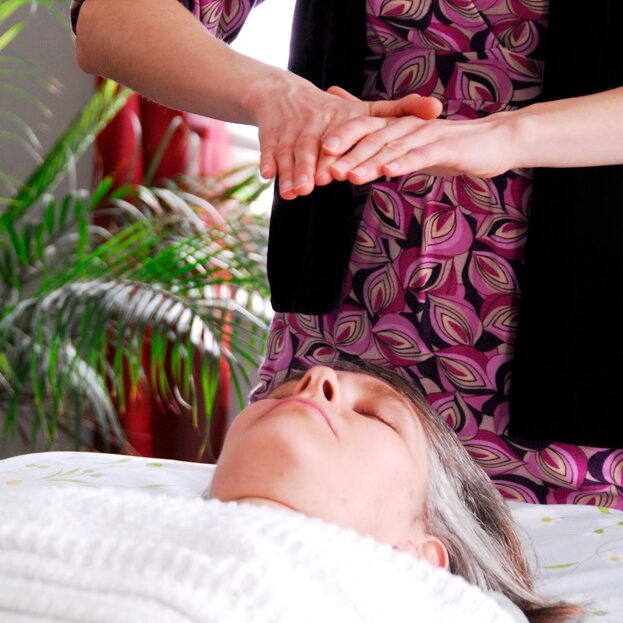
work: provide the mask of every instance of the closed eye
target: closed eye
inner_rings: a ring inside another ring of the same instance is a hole
[[[354,409],[357,413],[366,417],[372,418],[377,420],[381,422],[395,431],[398,432],[397,429],[389,420],[378,413],[369,409],[358,407]]]

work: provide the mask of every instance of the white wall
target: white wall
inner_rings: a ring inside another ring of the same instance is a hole
[[[29,15],[29,7],[24,7],[11,19],[10,24],[26,18],[27,24],[14,40],[2,53],[34,63],[41,75],[55,77],[60,84],[61,91],[56,95],[45,91],[42,87],[25,78],[18,79],[1,75],[0,80],[3,85],[8,84],[24,88],[51,111],[51,116],[47,119],[33,103],[19,98],[0,87],[0,111],[10,111],[19,115],[33,130],[41,142],[44,153],[51,146],[68,123],[83,106],[93,92],[94,78],[83,73],[76,63],[71,35],[68,31],[68,18],[64,23],[46,9],[39,7],[34,15]],[[32,157],[20,146],[3,138],[0,133],[0,170],[13,175],[23,181],[37,165]],[[88,152],[77,165],[78,185],[89,188],[91,181],[91,156]],[[5,119],[0,118],[0,132],[17,129]],[[0,181],[0,196],[7,196],[8,189]],[[64,11],[68,12],[68,0]]]
[[[93,91],[93,77],[83,73],[77,65],[71,36],[68,30],[68,19],[64,24],[46,9],[39,7],[34,14],[29,16],[29,7],[23,7],[8,24],[27,18],[27,26],[6,49],[5,53],[33,63],[42,75],[54,77],[61,85],[60,93],[52,94],[27,79],[21,79],[0,77],[0,81],[24,88],[51,111],[52,115],[49,119],[34,105],[0,88],[0,111],[10,111],[17,114],[32,128],[42,144],[43,153],[52,145],[62,130],[86,102]],[[294,0],[267,0],[253,11],[241,33],[233,45],[237,50],[279,67],[285,67],[287,63],[289,36]],[[23,147],[1,137],[2,130],[15,130],[15,126],[0,117],[0,170],[13,175],[23,181],[36,165],[32,157]],[[238,161],[248,161],[256,158],[257,134],[255,128],[232,125],[232,131],[246,147],[234,151]],[[78,186],[90,187],[93,155],[89,152],[78,163]],[[7,196],[9,190],[0,180],[0,196]],[[270,202],[267,196],[263,202],[268,206]],[[67,14],[69,4],[68,0],[64,5]]]

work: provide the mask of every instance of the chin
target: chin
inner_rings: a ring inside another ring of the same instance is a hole
[[[298,430],[281,427],[273,434],[267,435],[267,429],[260,435],[249,431],[234,442],[225,444],[217,465],[209,492],[209,496],[225,501],[240,499],[244,497],[267,497],[272,498],[277,494],[291,497],[291,492],[302,489],[313,480],[318,465],[327,461],[315,440],[302,438]]]

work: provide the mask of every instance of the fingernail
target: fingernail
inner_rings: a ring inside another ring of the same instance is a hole
[[[280,183],[280,192],[283,194],[291,192],[292,188],[292,186],[290,182],[282,182],[284,183]]]
[[[271,177],[271,169],[267,166],[265,166],[260,169],[260,175],[265,179],[267,179]]]
[[[363,177],[367,174],[368,170],[364,167],[356,167],[352,172],[352,174],[357,176],[359,177]]]
[[[339,175],[345,175],[349,168],[345,165],[340,163],[334,163],[336,164],[332,165],[332,170]]]
[[[391,173],[392,173],[397,170],[397,165],[394,163],[389,163],[384,166],[384,169]]]
[[[322,183],[328,180],[330,180],[330,174],[328,170],[327,169],[323,169],[323,170],[318,171],[316,175],[316,182],[318,182]]]
[[[324,141],[323,144],[325,148],[330,150],[334,150],[338,149],[341,143],[340,139],[336,137],[331,137]]]
[[[300,188],[306,186],[309,182],[309,177],[306,175],[301,175],[296,178],[296,179],[294,187],[296,188]]]

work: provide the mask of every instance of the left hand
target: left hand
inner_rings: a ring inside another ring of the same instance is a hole
[[[514,112],[500,112],[481,119],[467,120],[437,120],[427,121],[412,116],[395,119],[363,117],[348,120],[326,135],[323,141],[324,154],[319,163],[319,171],[328,169],[331,178],[342,181],[347,179],[355,184],[365,184],[382,176],[393,177],[415,172],[437,175],[470,175],[487,178],[501,174],[518,165],[520,159],[516,149]]]
[[[428,120],[436,119],[442,113],[442,105],[440,101],[433,97],[411,94],[396,100],[381,100],[364,102],[340,87],[332,86],[327,89],[327,93],[341,99],[360,104],[363,103],[368,107],[366,115],[352,117],[350,121],[357,119],[368,119],[370,126],[369,131],[384,127],[388,121],[406,117]],[[315,184],[320,186],[327,185],[335,179],[330,170],[330,166],[340,157],[339,146],[333,152],[326,140],[339,140],[341,129],[348,124],[345,120],[326,129],[320,143],[326,147],[319,149],[318,159],[316,163]]]

